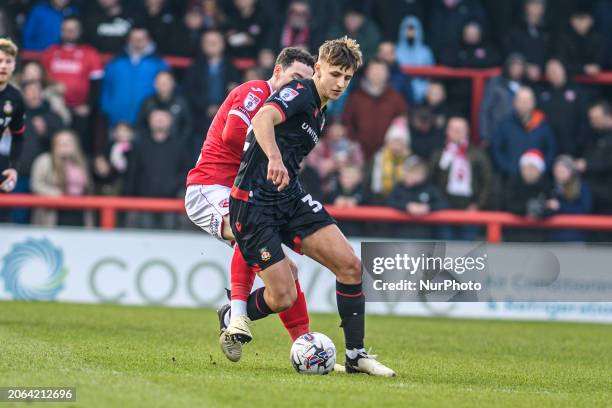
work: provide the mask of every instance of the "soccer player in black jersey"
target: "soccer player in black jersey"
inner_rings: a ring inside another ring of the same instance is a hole
[[[357,41],[345,37],[324,43],[320,48],[313,78],[306,80],[294,80],[271,96],[252,120],[252,129],[247,136],[240,168],[231,193],[230,204],[230,222],[239,248],[248,264],[258,272],[266,286],[251,293],[247,303],[247,319],[254,320],[288,309],[296,299],[296,289],[289,264],[281,247],[283,243],[317,261],[331,270],[336,276],[337,303],[346,342],[346,371],[350,373],[362,372],[378,376],[395,376],[394,372],[366,352],[364,346],[364,322],[365,300],[362,288],[361,262],[334,221],[321,204],[304,191],[297,178],[302,159],[313,149],[320,137],[325,121],[325,107],[328,101],[338,99],[346,89],[355,72],[363,62]],[[236,329],[235,341],[247,342],[252,340]],[[227,330],[230,335],[234,334],[231,323]]]
[[[17,46],[11,41],[4,38],[0,38],[0,138],[8,127],[12,136],[11,145],[9,156],[0,155],[0,191],[5,192],[10,192],[15,188],[17,181],[17,161],[20,157],[23,146],[23,135],[25,131],[24,118],[24,103],[21,93],[13,86],[9,82],[15,69],[15,62],[18,50]]]

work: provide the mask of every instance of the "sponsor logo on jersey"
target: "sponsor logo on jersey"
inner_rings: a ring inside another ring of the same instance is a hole
[[[251,91],[252,90],[255,92],[259,92],[263,94],[264,92],[261,88],[257,87],[251,87]]]
[[[3,109],[4,114],[9,115],[11,115],[13,111],[13,106],[11,101],[10,100],[6,100],[4,104]]]
[[[271,255],[267,248],[265,247],[259,250],[262,261],[266,262],[270,260],[271,259]]]
[[[243,102],[243,104],[246,110],[250,112],[255,110],[260,103],[261,103],[261,99],[252,93],[250,91],[245,98]]]
[[[299,92],[291,88],[285,88],[280,91],[279,95],[282,100],[287,101],[287,102],[292,100],[297,96],[299,95]]]
[[[302,129],[306,131],[306,132],[312,139],[315,144],[317,143],[319,138],[317,133],[308,123],[304,122],[303,122],[301,126]]]

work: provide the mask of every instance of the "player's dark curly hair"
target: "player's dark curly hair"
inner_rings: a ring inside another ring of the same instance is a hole
[[[344,35],[344,37],[332,40],[325,41],[320,47],[318,57],[319,61],[324,61],[333,66],[339,66],[343,69],[351,69],[356,72],[363,63],[363,59],[359,44],[354,40]]]
[[[300,62],[314,69],[315,58],[308,52],[303,49],[296,47],[287,47],[282,50],[279,54],[276,60],[276,65],[281,65],[283,69],[285,69],[295,62]]]

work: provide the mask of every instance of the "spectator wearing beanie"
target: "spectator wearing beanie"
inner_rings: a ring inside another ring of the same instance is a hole
[[[404,163],[410,154],[409,143],[410,137],[406,119],[402,117],[398,117],[392,123],[385,135],[385,141],[383,147],[377,152],[369,163],[366,180],[367,200],[369,204],[380,204],[385,202],[394,185],[403,178]]]
[[[547,200],[546,207],[552,214],[587,214],[591,212],[592,208],[592,202],[591,193],[587,183],[581,180],[580,174],[577,170],[572,157],[565,155],[561,155],[557,159],[553,168],[554,184],[553,197]],[[557,241],[585,241],[586,235],[584,231],[568,229],[570,230],[557,230],[551,231],[549,235],[550,239]]]
[[[519,161],[523,153],[530,149],[537,149],[543,153],[546,163],[552,164],[555,156],[556,148],[554,136],[543,112],[535,108],[535,96],[533,90],[527,87],[522,87],[516,94],[514,100],[514,111],[500,123],[491,142],[491,154],[497,168],[504,177],[510,177],[519,173]]]
[[[518,215],[522,215],[533,219],[542,218],[550,213],[546,207],[546,201],[550,196],[552,189],[551,182],[545,177],[546,164],[543,153],[536,149],[530,149],[520,156],[520,172],[514,176],[508,181],[504,190],[504,197],[502,201],[502,209]],[[546,233],[540,230],[531,230],[520,229],[516,230],[508,230],[503,238],[516,241],[541,241],[546,237]]]

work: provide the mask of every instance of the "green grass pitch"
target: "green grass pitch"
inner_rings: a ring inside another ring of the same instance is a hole
[[[326,376],[302,376],[293,371],[289,359],[290,341],[278,319],[271,317],[256,323],[253,342],[246,347],[242,361],[236,364],[226,361],[218,348],[216,314],[213,310],[44,303],[0,302],[0,386],[73,386],[77,388],[77,403],[45,403],[41,406],[126,407],[425,407],[593,407],[612,406],[612,327],[605,325],[557,323],[487,321],[371,316],[367,318],[367,342],[380,359],[398,372],[398,377],[391,379],[336,373]],[[342,339],[337,316],[316,314],[311,317],[312,328],[330,336],[341,351]],[[21,403],[14,406],[42,405]]]

